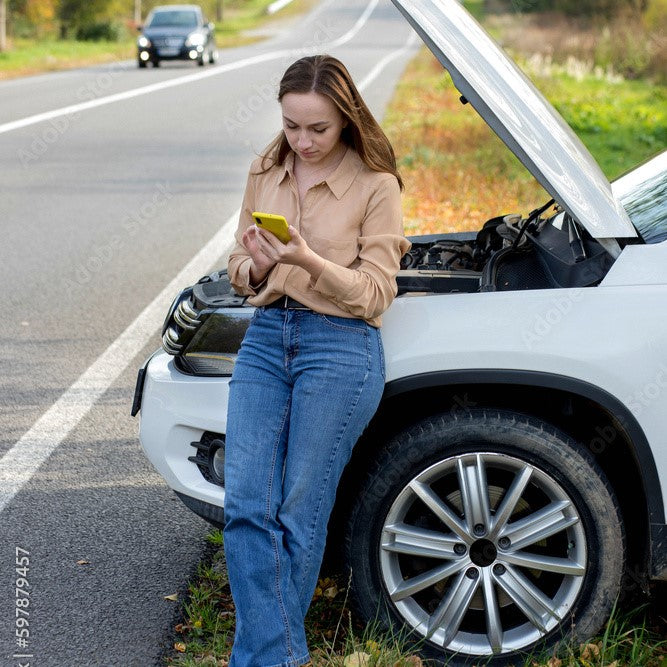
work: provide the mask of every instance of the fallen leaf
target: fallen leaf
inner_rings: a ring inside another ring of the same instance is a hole
[[[184,627],[182,623],[178,623],[174,628],[174,631],[178,633],[180,633],[183,631],[183,627]]]
[[[345,657],[343,663],[344,667],[369,667],[371,663],[371,655],[367,653],[363,652],[355,652]]]
[[[77,562],[78,565],[85,565],[90,564],[90,561],[83,559],[79,560]]]
[[[331,599],[335,598],[338,593],[338,588],[334,585],[324,590],[323,595],[325,597]]]
[[[186,644],[182,642],[176,642],[174,645],[174,649],[179,652],[184,653],[186,650]]]
[[[582,644],[580,647],[580,656],[582,660],[588,661],[594,658],[599,657],[600,653],[600,648],[597,644],[589,643],[587,644]]]
[[[561,667],[562,663],[562,661],[556,657],[554,656],[547,661],[547,667]]]
[[[164,596],[164,599],[172,601],[176,601],[178,598],[178,594],[176,593],[173,594]]]

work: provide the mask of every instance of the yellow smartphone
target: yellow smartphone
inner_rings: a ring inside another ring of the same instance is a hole
[[[288,243],[291,239],[288,230],[288,224],[285,218],[280,215],[257,212],[253,212],[252,215],[257,226],[270,232],[276,236],[282,243]]]

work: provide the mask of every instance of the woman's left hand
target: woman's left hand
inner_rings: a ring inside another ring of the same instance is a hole
[[[257,240],[259,247],[265,255],[278,263],[300,266],[310,273],[316,281],[324,267],[325,260],[311,249],[295,227],[290,225],[288,229],[291,238],[289,242],[284,244],[274,235],[266,230],[258,229]]]

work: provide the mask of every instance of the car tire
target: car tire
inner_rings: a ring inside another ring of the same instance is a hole
[[[146,62],[139,59],[138,60],[138,68],[146,68],[147,64]]]
[[[206,56],[205,52],[202,52],[200,56],[197,60],[197,62],[198,66],[202,67],[205,65],[206,61]]]
[[[214,49],[209,52],[209,64],[215,64],[218,60],[219,55],[217,49]]]
[[[405,630],[409,644],[438,665],[511,664],[524,655],[554,648],[561,643],[581,642],[595,634],[608,618],[620,589],[625,564],[624,531],[617,502],[599,466],[584,448],[553,426],[520,413],[477,409],[428,417],[394,438],[379,452],[359,493],[345,530],[345,562],[350,571],[353,599],[358,613],[365,622],[378,621],[385,631]]]
[[[152,61],[153,67],[158,68],[160,65],[160,61],[159,59],[155,59],[153,60]]]

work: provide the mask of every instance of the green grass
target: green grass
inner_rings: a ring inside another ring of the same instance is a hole
[[[561,73],[546,78],[536,78],[536,83],[594,156],[609,179],[613,179],[628,169],[667,147],[667,87],[653,84],[640,80],[625,80],[618,82],[611,82],[589,75],[580,80]]]
[[[353,667],[357,665],[367,667],[422,667],[423,663],[416,652],[420,644],[410,644],[404,632],[383,632],[377,623],[361,624],[350,611],[348,584],[340,575],[320,579],[306,619],[306,635],[314,667]],[[189,586],[188,598],[182,605],[183,621],[177,625],[173,651],[165,660],[172,667],[223,667],[229,659],[234,636],[234,609],[227,578],[222,545],[222,533],[215,529],[207,539],[214,547],[212,555],[200,565],[196,576]],[[659,610],[643,608],[622,612],[615,610],[600,635],[581,645],[571,643],[561,647],[559,653],[534,654],[515,667],[667,667],[667,641],[664,637],[664,621]]]
[[[120,42],[101,42],[48,39],[38,40],[21,38],[13,40],[12,50],[0,52],[0,79],[82,66],[86,64],[93,64],[128,59],[136,54],[135,39],[129,38]]]

